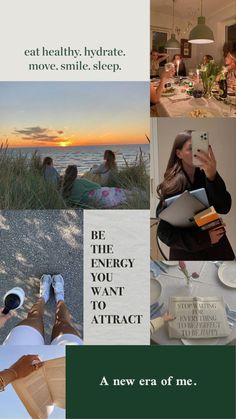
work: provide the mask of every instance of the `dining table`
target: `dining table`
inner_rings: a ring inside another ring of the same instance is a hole
[[[227,99],[221,100],[216,94],[209,98],[202,97],[196,98],[187,93],[188,85],[192,81],[186,77],[181,83],[171,82],[174,92],[170,94],[163,92],[159,103],[151,107],[151,116],[166,117],[210,118],[225,117],[236,117],[236,92],[231,92]],[[154,86],[158,86],[158,80],[150,81]]]
[[[227,262],[193,261],[186,262],[187,269],[190,274],[197,273],[198,277],[191,280],[190,285],[187,285],[186,279],[183,273],[179,268],[178,262],[170,262],[160,263],[151,261],[151,281],[156,280],[161,291],[156,302],[155,301],[155,288],[151,287],[151,302],[159,304],[160,310],[157,317],[162,315],[169,310],[170,297],[222,297],[227,309],[227,317],[230,312],[232,317],[228,318],[230,333],[228,336],[209,339],[183,339],[169,338],[168,327],[168,321],[151,335],[152,342],[161,345],[224,345],[228,344],[236,339],[236,261]],[[231,282],[227,283],[227,272],[230,272]],[[222,272],[225,273],[222,280]]]

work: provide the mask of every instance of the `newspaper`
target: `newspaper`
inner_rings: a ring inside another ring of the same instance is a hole
[[[215,338],[228,336],[231,333],[227,319],[224,300],[220,297],[171,297],[169,303],[169,310],[172,315],[175,316],[175,320],[169,322],[168,325],[170,338],[189,338],[194,339]]]
[[[16,380],[12,384],[14,389],[32,418],[37,419],[46,419],[52,412],[55,405],[61,408],[65,408],[65,357],[60,357],[49,361],[45,361],[43,367],[35,371],[26,377]]]

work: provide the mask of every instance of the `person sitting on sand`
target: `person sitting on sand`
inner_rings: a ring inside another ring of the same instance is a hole
[[[122,189],[117,187],[103,187],[96,183],[89,180],[85,178],[78,177],[78,170],[76,165],[69,165],[66,169],[65,173],[62,180],[62,193],[63,197],[69,204],[83,206],[90,208],[92,207],[107,208],[113,208],[126,203],[127,201],[127,196],[126,192]]]
[[[53,166],[53,159],[50,157],[45,157],[43,161],[42,169],[43,175],[45,180],[51,183],[58,184],[60,179],[60,176],[56,169]]]
[[[99,165],[95,165],[91,168],[90,172],[93,174],[99,175],[101,181],[101,185],[104,186],[108,185],[108,184],[112,179],[113,175],[117,173],[117,165],[115,159],[116,159],[115,154],[113,151],[109,150],[105,150],[104,155],[104,161],[103,163]]]

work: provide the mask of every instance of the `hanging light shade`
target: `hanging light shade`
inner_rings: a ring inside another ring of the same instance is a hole
[[[175,39],[175,34],[171,34],[171,38],[166,42],[165,47],[167,49],[178,49],[180,48],[180,44],[176,38]]]
[[[205,18],[202,14],[202,0],[201,1],[201,16],[198,17],[198,24],[192,29],[190,33],[188,42],[189,42],[193,44],[206,44],[213,43],[214,41],[214,37],[213,32],[205,23]]]
[[[171,38],[168,40],[167,41],[165,45],[165,49],[180,49],[180,44],[178,40],[176,38],[174,32],[174,6],[175,0],[171,0],[173,1],[173,14],[172,16],[173,20],[172,27],[172,31]]]

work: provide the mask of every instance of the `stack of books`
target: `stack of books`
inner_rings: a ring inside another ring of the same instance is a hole
[[[201,230],[209,230],[214,229],[221,226],[224,228],[222,219],[219,215],[215,210],[213,206],[210,207],[200,212],[194,216],[194,220],[197,226],[201,228]]]

